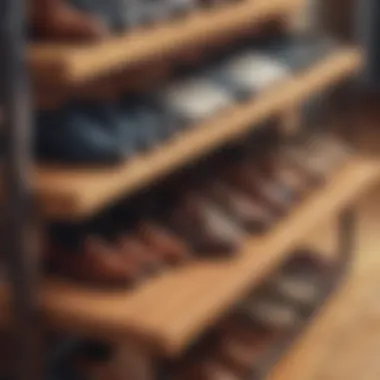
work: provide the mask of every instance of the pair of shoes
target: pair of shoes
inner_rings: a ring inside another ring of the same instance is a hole
[[[223,320],[206,336],[196,343],[193,347],[172,370],[174,379],[231,380],[241,380],[249,378],[260,378],[263,364],[274,349],[288,337],[289,333],[302,323],[304,318],[303,307],[306,303],[309,308],[314,310],[324,282],[326,273],[332,268],[331,264],[319,258],[317,253],[306,248],[302,248],[295,251],[292,255],[260,288],[255,290],[228,316]],[[312,293],[302,292],[305,288],[310,289],[312,283]],[[303,296],[300,304],[299,295]]]
[[[117,238],[111,239],[85,233],[80,244],[74,244],[67,246],[70,237],[62,231],[56,231],[49,245],[49,255],[48,260],[49,266],[52,271],[61,275],[97,285],[107,286],[132,286],[153,275],[158,274],[172,266],[182,264],[191,259],[190,250],[184,242],[168,229],[151,221],[144,221],[132,232],[119,233]],[[61,243],[57,237],[61,237]]]

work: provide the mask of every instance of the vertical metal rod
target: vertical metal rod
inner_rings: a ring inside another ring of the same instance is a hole
[[[7,263],[11,294],[13,345],[14,378],[18,380],[36,380],[41,379],[40,369],[41,365],[37,311],[37,267],[36,256],[33,252],[30,239],[31,227],[31,199],[29,181],[31,157],[31,124],[32,120],[26,64],[26,55],[27,49],[25,32],[26,28],[25,18],[26,0],[0,0],[0,51],[2,56],[0,60],[0,88],[3,123],[3,134],[5,146],[5,156],[3,178],[5,200],[2,229],[4,234],[4,253]]]

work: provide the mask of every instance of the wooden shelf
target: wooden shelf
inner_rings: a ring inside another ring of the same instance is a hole
[[[360,67],[362,60],[360,52],[353,48],[343,48],[333,54],[305,72],[286,80],[278,86],[266,92],[249,102],[232,107],[216,117],[200,125],[182,133],[176,138],[147,154],[139,156],[119,166],[101,169],[97,168],[88,168],[78,169],[58,167],[38,167],[35,173],[34,184],[38,200],[42,210],[46,216],[63,220],[71,220],[87,217],[119,198],[127,195],[180,167],[184,164],[241,135],[277,113],[295,105],[312,95],[319,92],[350,75]]]
[[[169,272],[165,276],[153,279],[135,290],[97,290],[62,280],[47,280],[42,296],[43,309],[48,322],[56,328],[113,341],[119,341],[132,336],[150,344],[162,354],[177,355],[208,326],[249,290],[258,283],[294,248],[320,223],[330,218],[370,188],[380,176],[380,164],[363,158],[353,158],[329,183],[316,191],[269,234],[261,238],[256,237],[248,240],[235,259],[216,262],[200,262]]]
[[[226,5],[217,9],[197,11],[186,17],[175,20],[166,24],[128,33],[124,35],[112,38],[100,43],[76,46],[37,43],[32,45],[30,49],[30,63],[36,77],[55,84],[72,84],[81,82],[105,73],[141,62],[159,58],[166,54],[204,44],[217,38],[241,31],[255,24],[269,19],[277,15],[289,14],[299,7],[305,0],[242,0],[237,3]]]

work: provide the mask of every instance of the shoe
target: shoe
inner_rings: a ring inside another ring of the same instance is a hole
[[[217,206],[201,196],[194,194],[188,194],[182,198],[178,205],[169,215],[169,224],[173,230],[186,240],[192,247],[194,251],[202,256],[209,255],[213,256],[230,255],[236,251],[246,237],[246,233],[235,223],[229,219]]]
[[[166,264],[160,256],[157,251],[152,251],[149,246],[136,236],[130,235],[126,235],[120,237],[116,242],[116,246],[118,250],[121,254],[127,261],[132,259],[138,263],[138,267],[141,268],[141,272],[145,275],[150,276],[162,273],[166,268]]]
[[[281,186],[286,188],[293,193],[292,197],[295,201],[303,199],[308,193],[311,189],[310,183],[309,182],[303,173],[298,170],[293,166],[282,160],[274,153],[272,153],[267,155],[259,164],[263,167],[263,172],[266,173],[267,178],[275,181],[281,184]]]
[[[354,153],[353,149],[346,144],[338,138],[328,133],[313,133],[312,135],[308,135],[303,141],[302,143],[308,147],[311,151],[319,151],[323,150],[327,157],[337,166],[346,162]]]
[[[93,237],[88,237],[85,242],[81,252],[71,253],[60,247],[52,247],[53,251],[50,264],[55,272],[80,281],[89,282],[96,285],[113,286],[126,286],[135,284],[139,277],[136,266],[132,265],[126,265],[123,257],[109,245],[101,239]]]
[[[283,331],[289,330],[297,326],[301,322],[301,318],[298,312],[293,306],[286,303],[270,299],[266,297],[260,298],[253,296],[251,299],[245,300],[239,311],[255,321],[254,322],[268,330]]]
[[[215,359],[208,359],[208,358],[192,365],[180,372],[179,377],[175,376],[175,379],[192,380],[240,380],[242,379],[229,368],[222,363]]]
[[[106,26],[100,19],[78,9],[71,5],[66,0],[33,0],[30,12],[30,19],[33,34],[38,38],[46,40],[77,42],[82,42],[97,41],[108,36],[108,31]]]
[[[146,221],[141,223],[137,229],[138,235],[141,239],[153,252],[157,252],[157,255],[162,258],[163,261],[171,265],[175,265],[189,261],[191,258],[191,250],[185,242],[176,236],[169,230],[153,222]]]
[[[323,144],[317,143],[311,139],[303,144],[287,144],[280,147],[279,154],[279,158],[290,164],[302,173],[309,181],[313,186],[320,185],[324,183],[342,167],[344,163],[346,163],[349,156],[341,156],[338,158],[338,152],[333,149],[327,150],[324,148]]]
[[[306,278],[305,276],[289,275],[282,275],[275,279],[273,286],[273,290],[277,293],[282,297],[289,300],[291,302],[295,302],[301,304],[301,305],[312,306],[316,303],[321,294],[321,289],[322,281],[316,281],[315,282],[316,278]]]
[[[285,275],[298,276],[296,277],[304,276],[309,279],[312,277],[322,278],[325,274],[330,272],[334,266],[330,262],[312,250],[304,248],[294,251],[290,259],[287,260],[280,269],[280,273]]]
[[[248,375],[255,371],[254,369],[260,362],[271,346],[272,347],[276,342],[276,333],[272,333],[262,330],[248,330],[248,328],[243,336],[239,330],[231,331],[227,334],[224,334],[221,338],[217,348],[218,357],[224,365],[240,375],[244,378]]]
[[[212,200],[217,203],[221,209],[247,231],[251,233],[262,233],[268,230],[274,223],[273,215],[264,208],[260,203],[255,201],[242,192],[230,186],[222,181],[213,181],[205,190],[205,194]]]
[[[292,194],[290,193],[278,183],[271,180],[267,180],[255,167],[246,162],[242,162],[233,164],[231,164],[226,169],[224,174],[227,182],[244,192],[252,199],[259,202],[270,212],[276,217],[282,217],[288,213],[293,203]]]
[[[294,144],[290,144],[281,146],[278,151],[278,159],[295,168],[300,174],[306,178],[311,188],[322,185],[326,180],[329,170],[329,161],[324,156],[316,154],[313,152],[308,150],[307,147]]]

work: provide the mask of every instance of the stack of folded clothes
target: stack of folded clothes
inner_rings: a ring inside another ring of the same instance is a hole
[[[111,0],[106,1],[100,0],[31,0],[29,18],[33,36],[38,39],[60,41],[75,43],[97,41],[110,36],[137,28],[167,22],[168,20],[180,18],[202,7],[213,7],[233,1],[215,0]]]
[[[40,159],[51,162],[86,164],[109,164],[121,162],[137,154],[150,150],[181,132],[185,128],[190,128],[219,115],[237,102],[252,98],[283,80],[293,73],[306,68],[329,53],[333,47],[331,41],[321,40],[299,39],[284,37],[254,43],[247,43],[215,60],[206,67],[174,79],[159,89],[154,89],[143,95],[127,95],[116,101],[69,104],[58,110],[40,111],[37,117],[36,149]]]

